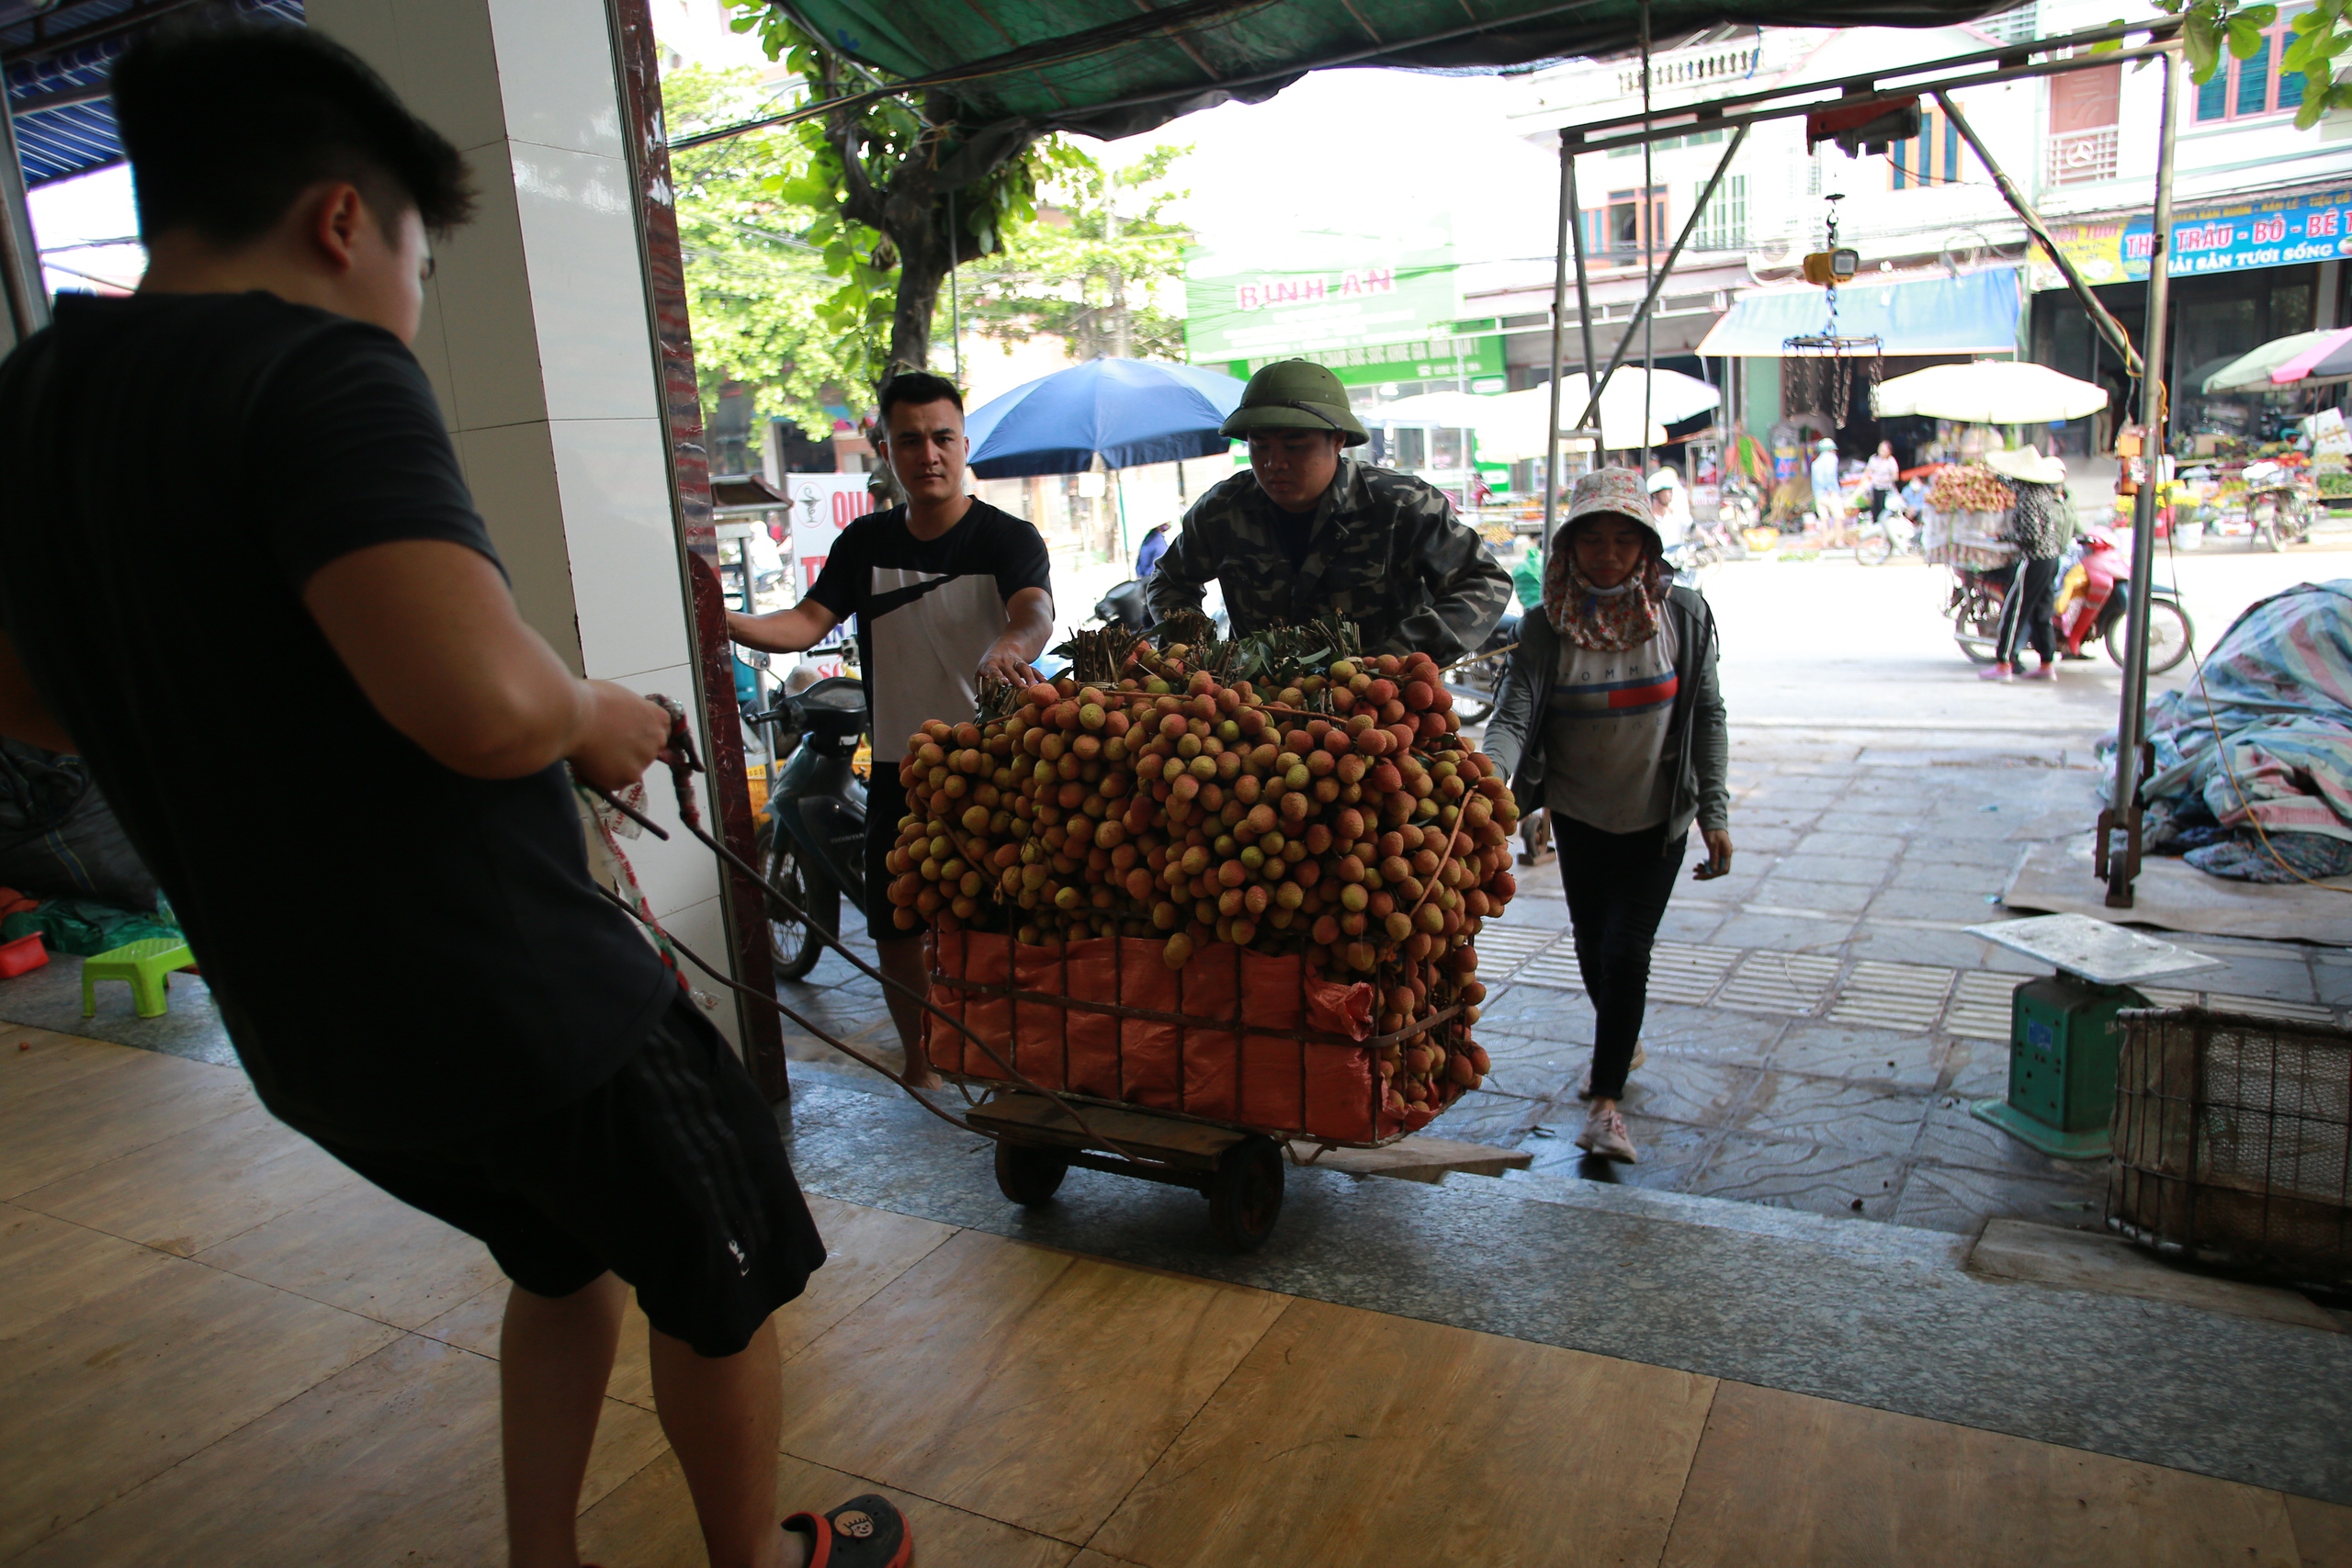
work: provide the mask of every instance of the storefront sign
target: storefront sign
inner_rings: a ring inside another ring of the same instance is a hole
[[[785,475],[781,489],[790,500],[790,532],[784,547],[794,567],[799,596],[805,596],[813,586],[829,556],[831,547],[850,522],[876,509],[864,473],[795,473]],[[841,673],[837,652],[848,639],[849,623],[843,622],[803,660],[816,665],[820,675]]]
[[[1441,331],[1462,313],[1451,252],[1442,250],[1378,254],[1376,242],[1335,243],[1315,265],[1273,271],[1252,264],[1240,254],[1197,246],[1186,252],[1187,356],[1195,365],[1268,359],[1402,343]]]
[[[1480,336],[1435,336],[1392,344],[1316,350],[1292,355],[1270,355],[1229,362],[1224,368],[1244,380],[1256,370],[1281,358],[1305,358],[1330,367],[1344,386],[1370,386],[1403,382],[1471,382],[1470,391],[1502,391],[1505,373],[1503,336],[1498,333]],[[1476,385],[1481,379],[1492,382],[1492,387]]]
[[[2168,273],[2179,276],[2317,262],[2352,254],[2352,188],[2320,193],[2261,198],[2177,212]],[[2091,222],[2058,222],[2049,226],[2060,250],[2091,285],[2145,280],[2153,247],[2153,223],[2149,213]],[[2038,243],[2030,253],[2030,287],[2038,291],[2066,287],[2048,254]]]

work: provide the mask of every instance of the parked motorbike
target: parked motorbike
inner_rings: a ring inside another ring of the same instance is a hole
[[[1866,518],[1859,524],[1855,559],[1863,566],[1882,566],[1901,555],[1920,553],[1920,532],[1900,502],[1891,501],[1883,513]]]
[[[809,925],[837,936],[841,899],[844,894],[861,909],[865,904],[865,850],[868,789],[854,773],[852,761],[869,720],[862,683],[853,677],[833,677],[817,682],[798,694],[780,694],[768,710],[746,716],[745,722],[762,734],[770,756],[786,759],[770,788],[767,820],[757,831],[753,860],[784,899],[767,898],[771,961],[778,980],[800,980],[811,971],[824,949]]]
[[[2297,471],[2275,462],[2265,461],[2248,464],[2242,474],[2246,484],[2245,518],[2250,526],[2249,547],[2261,547],[2278,553],[2289,545],[2308,542],[2316,488],[2307,493],[2304,480]]]
[[[1145,634],[1153,623],[1144,582],[1140,580],[1129,580],[1112,588],[1092,607],[1093,619],[1105,626],[1115,625],[1137,635]]]
[[[2053,634],[2062,657],[2088,658],[2083,647],[2093,640],[2103,642],[2112,661],[2122,668],[2128,656],[2124,629],[2132,586],[2129,539],[2096,525],[2083,531],[2066,559],[2053,609]],[[2010,568],[1979,570],[1955,566],[1956,583],[1946,613],[1953,621],[1955,641],[1974,663],[1988,664],[1995,659]],[[2173,588],[2157,583],[2149,587],[2149,672],[2170,671],[2188,657],[2194,626]]]

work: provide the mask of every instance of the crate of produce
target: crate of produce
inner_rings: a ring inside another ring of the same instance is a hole
[[[972,723],[933,722],[910,739],[900,771],[910,804],[889,863],[892,916],[900,929],[933,931],[935,1016],[926,1025],[933,1059],[958,1077],[1242,1130],[1267,1140],[1372,1145],[1419,1129],[1483,1077],[1487,1063],[1470,1035],[1483,998],[1475,936],[1510,900],[1516,803],[1487,758],[1464,745],[1438,666],[1424,655],[1359,657],[1351,626],[1327,622],[1243,639],[1155,647],[1113,629],[1073,639],[1073,675],[989,694]]]
[[[2352,1034],[2334,1027],[2192,1009],[2120,1011],[2120,1040],[2107,1216],[2109,1226],[2159,1251],[2312,1281],[2352,1282]]]

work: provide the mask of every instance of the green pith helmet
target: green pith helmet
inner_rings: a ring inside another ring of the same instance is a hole
[[[1350,408],[1345,389],[1329,367],[1309,361],[1294,359],[1268,364],[1250,378],[1238,409],[1224,422],[1219,433],[1227,437],[1246,439],[1253,431],[1279,429],[1338,430],[1343,434],[1343,446],[1365,444],[1370,437]]]

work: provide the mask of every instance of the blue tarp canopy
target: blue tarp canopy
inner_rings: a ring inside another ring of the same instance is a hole
[[[2011,353],[2017,351],[2019,300],[2017,268],[1998,266],[1965,276],[1877,285],[1849,285],[1838,289],[1838,333],[1845,337],[1877,335],[1886,355]],[[1738,299],[1696,349],[1698,355],[1750,357],[1786,357],[1786,339],[1826,332],[1828,317],[1826,289],[1815,287],[1798,287],[1752,293]]]
[[[108,94],[112,63],[146,29],[163,17],[189,8],[184,0],[76,0],[45,8],[20,0],[0,0],[0,56],[25,182],[30,188],[120,163],[123,157]],[[303,0],[235,0],[234,10],[242,16],[268,16],[297,23],[303,21]]]

